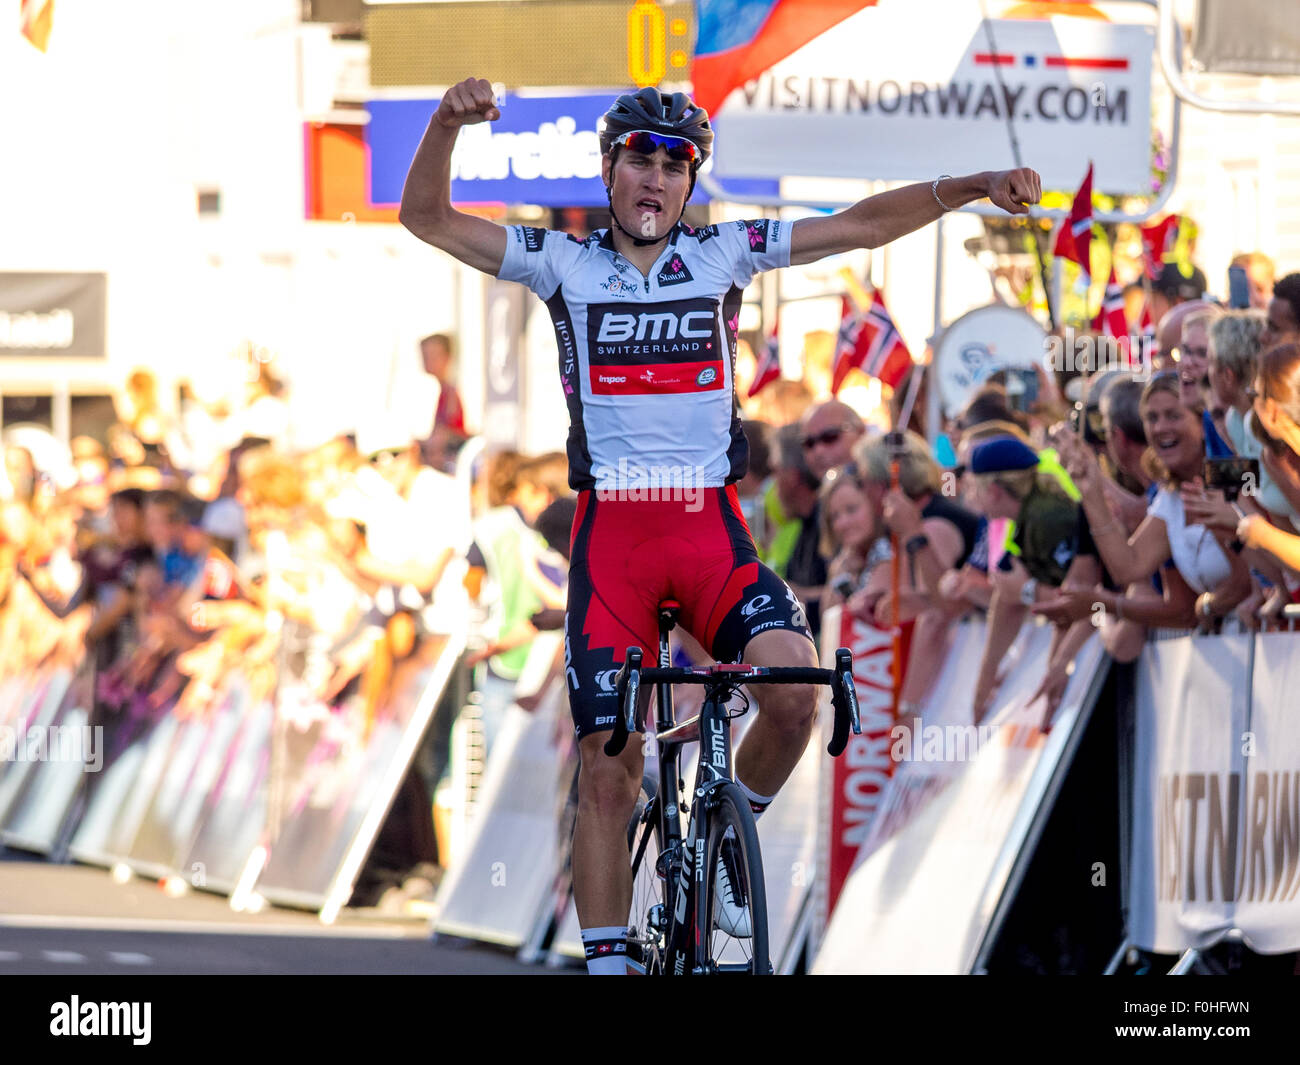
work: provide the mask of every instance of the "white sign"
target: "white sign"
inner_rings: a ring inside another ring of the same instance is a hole
[[[933,376],[936,381],[943,412],[947,417],[955,416],[975,394],[982,382],[999,369],[1042,366],[1047,331],[1025,311],[1004,305],[995,304],[972,310],[955,321],[945,330],[935,347]]]
[[[1131,938],[1137,946],[1164,954],[1211,946],[1235,927],[1259,953],[1300,950],[1300,744],[1294,724],[1294,694],[1300,676],[1291,633],[1258,636],[1188,637],[1154,644],[1145,649],[1139,663],[1131,879]],[[1256,640],[1252,669],[1250,640]]]
[[[1041,172],[1045,187],[1074,190],[1091,160],[1095,165],[1095,188],[1108,193],[1150,193],[1152,28],[1087,19],[989,20],[987,28],[973,3],[966,12],[944,12],[944,33],[935,33],[920,4],[866,9],[817,38],[726,98],[717,121],[719,177],[813,176],[887,180],[918,180],[1015,166],[1007,120],[1011,117],[1024,164]]]

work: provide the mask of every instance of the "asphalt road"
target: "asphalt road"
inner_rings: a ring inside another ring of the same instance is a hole
[[[391,974],[538,975],[558,972],[545,966],[519,964],[513,952],[455,940],[430,941],[426,921],[376,916],[363,911],[345,911],[333,926],[323,926],[314,914],[270,907],[257,914],[233,913],[224,897],[198,891],[171,898],[156,883],[136,879],[117,884],[104,869],[15,860],[11,853],[0,865],[0,975],[255,974]]]

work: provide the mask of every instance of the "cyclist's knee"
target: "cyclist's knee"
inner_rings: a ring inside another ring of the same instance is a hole
[[[801,735],[815,723],[817,714],[818,689],[810,684],[763,686],[757,690],[762,693],[759,698],[760,712],[770,726],[793,736]]]
[[[582,758],[579,779],[579,808],[591,814],[619,819],[628,817],[635,803],[642,782],[642,758],[640,752],[641,736],[629,736],[628,747],[619,758],[611,758],[604,754],[603,747],[610,734],[606,732],[586,736],[580,744]]]

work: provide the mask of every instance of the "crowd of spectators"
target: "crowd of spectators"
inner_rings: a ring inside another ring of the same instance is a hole
[[[382,708],[395,667],[428,637],[470,631],[467,655],[489,753],[507,707],[520,701],[516,686],[538,632],[561,629],[574,504],[564,454],[485,453],[468,435],[454,380],[450,338],[422,341],[423,367],[443,388],[430,435],[343,434],[304,450],[290,447],[285,387],[259,358],[235,395],[215,400],[183,385],[174,413],[164,408],[151,374],[139,370],[125,383],[116,423],[102,440],[78,437],[65,471],[42,470],[30,448],[6,445],[0,501],[0,678],[21,676],[51,663],[93,668],[95,717],[204,712],[235,669],[257,697],[271,694],[281,669],[280,632],[293,622],[312,632],[314,650],[299,679],[326,708],[350,696]],[[801,596],[814,631],[830,605],[882,626],[912,625],[901,709],[914,714],[941,670],[947,631],[970,611],[988,615],[987,643],[974,685],[976,722],[994,706],[1006,653],[1031,613],[1054,626],[1050,661],[1040,685],[1045,730],[1062,696],[1073,657],[1094,631],[1116,660],[1134,659],[1150,631],[1207,629],[1229,618],[1251,629],[1278,625],[1300,585],[1300,276],[1277,280],[1262,308],[1228,311],[1175,287],[1142,370],[1105,368],[1069,381],[1043,367],[1037,403],[1022,410],[1002,373],[989,378],[944,430],[938,448],[913,431],[891,440],[851,406],[804,382],[780,381],[743,410],[751,466],[737,493],[761,555]],[[683,639],[688,658],[705,652]]]
[[[407,436],[377,420],[307,448],[292,446],[285,385],[256,357],[222,397],[184,383],[169,409],[151,372],[132,372],[116,402],[118,421],[99,439],[78,436],[61,456],[53,446],[22,446],[32,431],[6,434],[0,505],[0,682],[22,681],[58,665],[90,679],[93,721],[117,733],[129,721],[135,733],[162,714],[201,715],[215,709],[237,674],[254,702],[272,698],[292,680],[297,725],[362,703],[367,721],[387,712],[401,666],[437,638],[467,637],[466,682],[454,686],[460,701],[446,709],[454,719],[470,686],[481,691],[481,744],[489,750],[537,630],[562,626],[566,559],[573,507],[564,455],[486,454],[468,442],[463,410],[451,382],[450,340],[438,335],[421,343],[424,369],[443,385],[429,435]],[[447,722],[441,723],[439,749],[422,784],[424,818],[432,828],[432,795],[447,768]]]
[[[1085,374],[1043,365],[1038,400],[1028,409],[1016,401],[1006,373],[994,373],[947,425],[937,450],[911,431],[893,443],[837,399],[807,405],[798,420],[782,426],[749,425],[770,439],[773,471],[752,507],[754,531],[764,557],[804,599],[813,624],[830,604],[889,628],[896,600],[900,624],[914,623],[901,702],[903,713],[915,713],[940,670],[946,630],[971,610],[987,614],[987,641],[973,691],[976,722],[992,709],[1010,648],[1027,618],[1036,614],[1054,627],[1049,663],[1039,688],[1046,731],[1067,685],[1072,660],[1094,631],[1114,659],[1132,661],[1151,632],[1206,630],[1230,623],[1254,630],[1282,625],[1286,608],[1300,596],[1300,273],[1272,281],[1271,264],[1259,256],[1247,256],[1253,303],[1250,309],[1226,310],[1204,296],[1204,279],[1170,266],[1155,283],[1163,312],[1152,347],[1131,355],[1114,347]]]

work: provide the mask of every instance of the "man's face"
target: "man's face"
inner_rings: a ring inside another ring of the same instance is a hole
[[[1207,325],[1203,320],[1190,323],[1184,327],[1180,344],[1179,371],[1181,397],[1184,406],[1190,409],[1198,409],[1204,405],[1203,389],[1208,388],[1209,353]]]
[[[617,162],[612,164],[608,154],[602,160],[603,181],[612,188],[612,205],[621,226],[643,239],[653,240],[666,235],[682,214],[690,186],[690,166],[688,162],[670,158],[665,148],[659,146],[652,156],[623,147],[617,151]]]
[[[863,429],[846,421],[842,411],[822,409],[812,412],[805,425],[802,442],[805,458],[812,472],[820,481],[829,470],[843,465],[850,461],[852,446],[862,434]]]
[[[1300,334],[1300,324],[1296,320],[1292,306],[1288,301],[1275,297],[1268,303],[1267,320],[1262,339],[1265,350],[1282,343],[1295,342]]]

